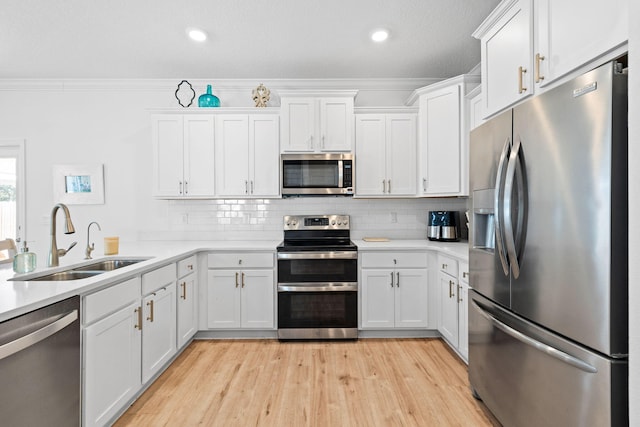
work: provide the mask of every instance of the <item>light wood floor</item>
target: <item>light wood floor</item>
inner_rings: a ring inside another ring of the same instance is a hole
[[[468,426],[493,426],[498,425],[482,404],[472,397],[469,390],[466,367],[440,339],[362,339],[357,341],[283,342],[272,340],[194,341],[183,353],[118,421],[115,426]]]

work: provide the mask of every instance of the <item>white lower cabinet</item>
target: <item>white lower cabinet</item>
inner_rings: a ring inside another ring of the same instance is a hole
[[[428,328],[428,274],[426,253],[361,252],[361,329],[368,329],[411,328],[416,329]]]
[[[188,343],[198,330],[197,317],[198,298],[197,297],[197,280],[196,255],[177,262],[178,277],[177,286],[177,346],[179,350]]]
[[[83,336],[84,340],[83,399],[83,426],[107,426],[140,391],[143,385],[158,373],[176,353],[176,308],[175,287],[176,267],[174,263],[114,285],[83,297]]]
[[[209,254],[209,265],[207,285],[207,327],[213,329],[273,329],[275,325],[274,313],[275,301],[274,255],[271,251],[263,253],[223,253]]]
[[[439,270],[438,274],[439,282],[439,304],[440,308],[438,326],[438,331],[453,349],[467,362],[468,356],[468,303],[467,299],[468,293],[468,264],[439,254],[438,258]]]

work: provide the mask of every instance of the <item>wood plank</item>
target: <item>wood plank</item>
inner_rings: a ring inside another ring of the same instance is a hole
[[[117,426],[272,426],[500,426],[483,404],[471,397],[465,366],[440,339],[364,339],[357,341],[282,342],[272,340],[214,340],[193,342],[167,370],[131,407],[117,422]]]

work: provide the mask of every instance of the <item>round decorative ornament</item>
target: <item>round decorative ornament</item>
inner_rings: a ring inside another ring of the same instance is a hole
[[[178,86],[175,92],[175,96],[178,101],[179,105],[186,108],[190,106],[195,98],[196,94],[191,84],[187,80],[182,80]]]
[[[267,103],[270,98],[270,90],[261,83],[257,88],[252,91],[253,98],[256,107],[267,107]]]

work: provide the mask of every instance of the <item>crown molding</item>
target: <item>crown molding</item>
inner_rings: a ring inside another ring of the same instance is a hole
[[[466,95],[467,92],[470,86],[474,87],[480,84],[481,80],[481,76],[477,75],[463,74],[437,83],[414,90],[405,102],[406,106],[414,105],[420,96],[421,95],[443,88],[459,84],[464,86],[462,95]]]
[[[480,25],[472,34],[472,38],[473,37],[479,40],[485,35],[487,34],[490,29],[496,25],[499,20],[520,0],[503,0]]]

